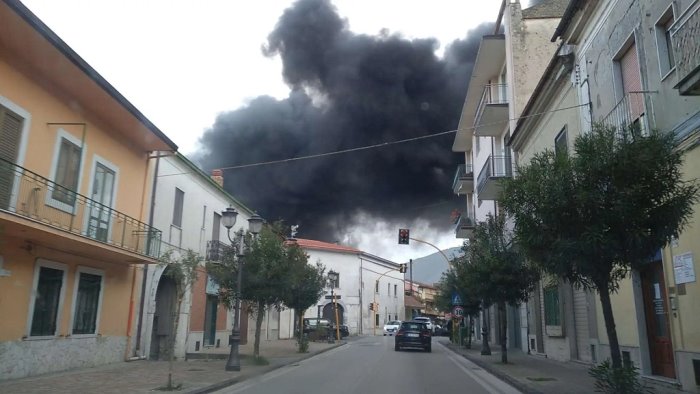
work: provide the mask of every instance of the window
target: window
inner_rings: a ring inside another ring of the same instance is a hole
[[[375,284],[375,293],[377,293],[378,295],[379,291],[379,281],[377,280]]]
[[[558,134],[555,138],[555,155],[568,155],[568,136],[567,127],[565,126]]]
[[[544,289],[545,322],[546,326],[561,326],[560,308],[559,299],[559,295],[558,286],[551,286]]]
[[[221,240],[220,239],[221,217],[220,213],[214,212],[213,220],[212,233],[212,240],[217,241]]]
[[[175,189],[175,194],[174,207],[172,224],[178,227],[182,227],[182,218],[183,210],[184,196],[184,192],[178,188]]]
[[[674,21],[673,8],[670,6],[657,22],[655,26],[657,47],[659,60],[660,72],[662,77],[663,77],[670,73],[675,67],[675,62],[672,45],[670,31]]]
[[[387,295],[390,296],[391,294],[391,284],[389,283],[387,283]]]
[[[103,291],[103,275],[102,271],[85,268],[79,268],[76,277],[77,284],[74,297],[72,335],[88,334],[96,334],[102,295]]]
[[[394,296],[396,299],[397,295],[397,287],[398,287],[395,283],[394,288]]]
[[[63,136],[59,136],[57,160],[55,164],[54,177],[53,181],[57,184],[51,194],[51,198],[72,208],[75,202],[75,195],[78,190],[80,173],[82,149],[78,141],[71,141],[66,132]]]
[[[380,317],[378,313],[376,313],[375,316],[375,325],[378,326],[380,325]]]
[[[23,118],[17,115],[13,112],[0,105],[0,158],[12,163],[17,163],[18,155],[22,137]],[[9,168],[0,172],[0,208],[7,209],[10,205],[15,178],[15,174]],[[5,162],[0,162],[4,166]]]
[[[35,271],[35,281],[33,295],[33,310],[31,314],[32,318],[30,326],[30,336],[52,336],[56,335],[62,300],[64,292],[64,286],[66,267],[60,264],[45,262],[40,262]]]

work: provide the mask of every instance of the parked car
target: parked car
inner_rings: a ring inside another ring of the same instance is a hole
[[[392,336],[398,331],[401,324],[401,321],[390,321],[384,325],[383,330],[383,335],[385,336],[387,335]]]
[[[345,337],[349,336],[349,330],[347,325],[340,324],[339,329],[341,338],[345,338]],[[331,333],[334,338],[335,338],[336,334],[336,329],[335,324],[331,322],[330,327]]]
[[[450,336],[450,332],[446,325],[440,325],[436,324],[434,330],[434,335],[437,336]]]
[[[430,331],[433,332],[434,327],[429,317],[416,317],[412,320],[415,321],[425,323]]]
[[[426,323],[422,321],[410,321],[408,322],[403,322],[395,336],[395,351],[398,351],[406,347],[421,348],[427,352],[431,352],[431,344],[432,334]]]

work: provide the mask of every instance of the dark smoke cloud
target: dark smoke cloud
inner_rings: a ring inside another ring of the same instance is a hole
[[[490,33],[492,26],[482,25],[471,31],[464,40],[456,40],[447,47],[443,59],[434,55],[439,43],[433,39],[406,39],[396,34],[362,35],[352,33],[328,0],[301,0],[285,11],[269,36],[264,51],[267,56],[280,56],[283,63],[283,77],[292,90],[287,99],[279,100],[264,96],[254,99],[245,107],[220,115],[201,140],[204,150],[198,154],[200,164],[207,169],[275,160],[358,147],[430,134],[456,128],[481,35]],[[299,236],[330,241],[344,238],[349,223],[355,223],[360,212],[378,221],[405,222],[420,216],[440,228],[449,228],[450,211],[464,207],[464,199],[452,196],[451,189],[454,171],[463,158],[451,152],[453,134],[442,137],[319,159],[225,171],[225,188],[269,220],[282,218],[289,223],[301,224]]]

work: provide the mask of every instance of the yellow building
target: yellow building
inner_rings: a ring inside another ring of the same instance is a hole
[[[176,151],[176,145],[171,141],[19,1],[6,1],[0,3],[0,314],[0,379],[9,379],[42,373],[119,361],[130,357],[141,280],[139,264],[156,263],[161,233],[146,224],[149,211],[152,173],[149,151]]]

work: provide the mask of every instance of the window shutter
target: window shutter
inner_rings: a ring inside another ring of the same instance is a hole
[[[4,159],[13,163],[16,163],[18,151],[20,143],[23,119],[15,114],[0,106],[0,158]]]
[[[627,95],[631,92],[638,92],[642,90],[639,64],[636,49],[636,45],[633,44],[625,53],[620,60],[620,65],[622,76],[623,94]],[[644,106],[641,94],[630,94],[629,100],[631,120],[637,120],[644,112]]]

